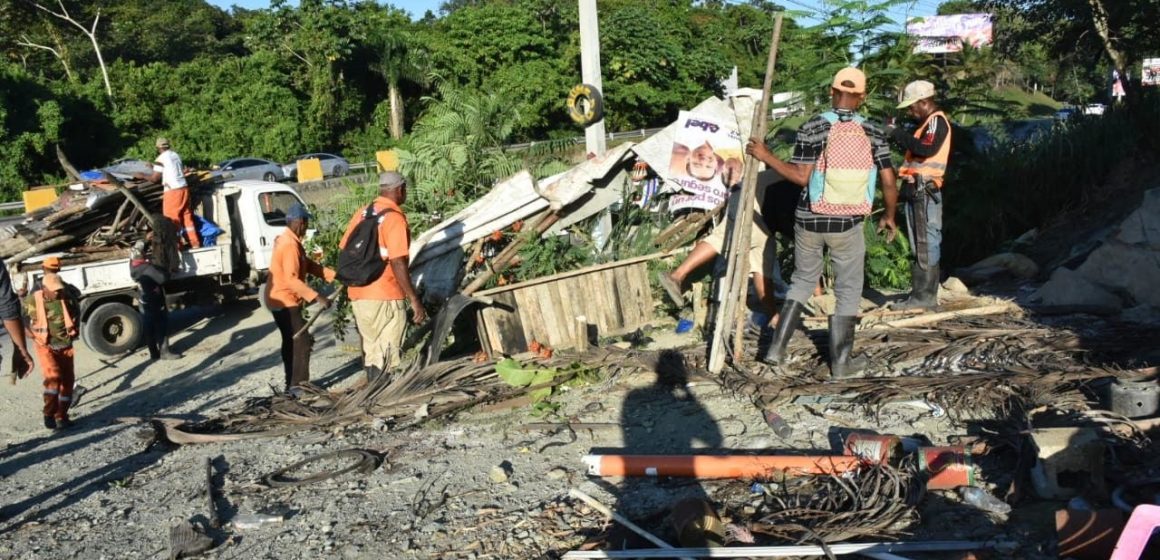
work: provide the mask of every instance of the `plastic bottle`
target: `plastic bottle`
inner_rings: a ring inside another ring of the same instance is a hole
[[[792,436],[792,427],[777,413],[773,411],[767,410],[764,413],[764,419],[767,424],[780,439],[787,440]]]
[[[970,505],[985,511],[994,513],[1003,514],[1009,513],[1012,509],[1010,505],[994,496],[982,488],[974,487],[961,487],[960,490],[963,502]]]
[[[240,530],[258,529],[265,525],[280,524],[283,522],[283,517],[279,515],[257,513],[255,514],[237,514],[231,521],[234,528]]]

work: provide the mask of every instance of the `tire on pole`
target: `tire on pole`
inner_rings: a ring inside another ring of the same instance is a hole
[[[570,90],[567,100],[567,106],[570,118],[578,124],[585,126],[598,122],[603,118],[603,100],[600,91],[594,86],[582,83],[575,86]]]

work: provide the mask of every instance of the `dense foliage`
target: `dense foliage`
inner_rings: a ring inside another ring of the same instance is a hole
[[[582,131],[565,115],[567,89],[580,81],[577,3],[552,0],[451,0],[436,14],[409,14],[388,4],[369,0],[272,0],[270,8],[222,10],[202,0],[170,0],[163,10],[147,0],[13,0],[0,4],[0,200],[15,200],[26,185],[58,181],[62,175],[53,148],[59,144],[81,168],[152,154],[152,137],[167,135],[189,165],[209,165],[237,155],[285,159],[310,151],[338,151],[357,161],[369,161],[377,149],[397,148],[413,186],[410,205],[426,225],[472,200],[498,179],[524,167],[541,177],[563,168],[551,155]],[[914,54],[895,18],[922,9],[911,0],[844,0],[823,2],[824,11],[802,11],[803,2],[789,2],[775,83],[776,91],[802,91],[805,115],[826,102],[825,88],[835,69],[857,62],[870,77],[867,111],[877,119],[899,114],[892,108],[899,88],[917,76],[935,81],[951,116],[958,124],[998,126],[1003,121],[1051,114],[1058,100],[1079,103],[1106,99],[1111,68],[1133,71],[1159,41],[1160,0],[952,0],[938,3],[941,15],[985,11],[995,14],[995,46],[938,57]],[[721,91],[721,83],[736,66],[741,87],[760,87],[776,3],[768,0],[600,0],[599,11],[607,128],[612,131],[668,125],[678,111]],[[1035,174],[1071,182],[1076,176],[1050,158],[1076,163],[1074,134],[1085,134],[1085,145],[1130,147],[1106,127],[1060,132],[1030,154],[1043,159]],[[995,153],[996,162],[963,166],[962,179],[998,185],[998,174],[1032,160],[1014,144]],[[894,266],[905,247],[872,242],[872,272],[886,286],[907,281]],[[1013,234],[1029,220],[1010,215],[996,236]],[[948,246],[948,254],[965,260],[985,249]],[[516,152],[503,146],[535,139],[538,148]],[[1110,162],[1088,163],[1080,176],[1106,171]],[[792,130],[793,119],[773,127]],[[982,205],[971,212],[996,212]]]

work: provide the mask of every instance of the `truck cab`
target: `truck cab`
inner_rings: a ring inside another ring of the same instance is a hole
[[[264,282],[271,260],[274,241],[286,227],[285,215],[291,204],[304,202],[295,190],[281,183],[252,180],[225,182],[212,190],[194,192],[194,212],[217,225],[222,231],[213,245],[182,251],[179,268],[165,285],[168,301],[171,307],[229,301],[258,287]],[[80,290],[81,339],[89,348],[101,354],[115,356],[134,350],[142,343],[143,335],[137,284],[131,279],[129,258],[118,258],[63,267],[60,273],[62,279]],[[37,268],[13,277],[17,287],[34,285],[44,273]],[[22,264],[32,264],[59,253],[49,253],[25,260]]]

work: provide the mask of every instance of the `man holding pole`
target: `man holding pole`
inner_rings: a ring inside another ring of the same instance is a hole
[[[886,229],[889,240],[893,238],[897,229],[894,220],[897,201],[896,178],[889,149],[882,131],[856,113],[865,97],[867,79],[861,70],[851,67],[840,70],[834,77],[831,88],[832,109],[808,121],[798,130],[792,157],[785,163],[765,147],[763,139],[751,138],[745,150],[795,184],[804,187],[795,214],[795,269],[788,294],[771,345],[758,359],[770,365],[783,364],[788,340],[801,323],[801,314],[823,270],[823,251],[828,246],[835,273],[836,312],[829,320],[829,357],[832,376],[837,379],[858,376],[867,366],[866,359],[852,357],[854,333],[864,280],[865,241],[862,224],[871,211],[875,183],[880,181],[885,201],[885,213],[879,222],[879,231]]]
[[[311,216],[301,203],[293,203],[286,213],[286,230],[275,239],[272,259],[270,265],[266,300],[282,338],[281,351],[285,374],[285,388],[288,393],[295,394],[298,386],[309,381],[309,361],[313,340],[309,333],[295,336],[306,324],[302,311],[303,302],[318,302],[324,310],[330,306],[330,300],[310,287],[304,280],[309,273],[331,283],[335,278],[335,271],[307,258],[302,242]]]

